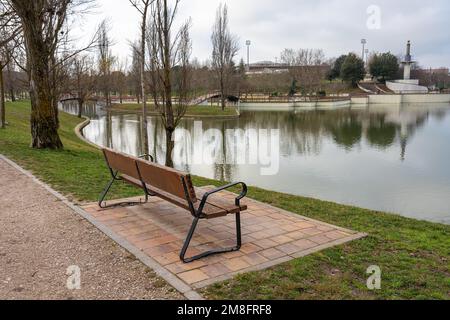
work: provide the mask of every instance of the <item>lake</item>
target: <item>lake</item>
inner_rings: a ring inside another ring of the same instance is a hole
[[[410,105],[394,106],[373,105],[369,107],[356,107],[327,110],[298,110],[289,112],[261,111],[244,111],[238,120],[202,120],[201,124],[204,130],[217,129],[224,133],[230,129],[255,130],[278,130],[280,139],[279,150],[279,171],[273,176],[261,176],[261,165],[230,163],[224,160],[234,157],[225,133],[223,143],[217,144],[207,163],[199,164],[192,161],[194,152],[207,141],[204,137],[187,136],[195,129],[195,121],[188,119],[182,121],[179,132],[187,138],[181,140],[181,148],[174,158],[176,168],[204,177],[227,181],[242,181],[265,189],[331,201],[371,209],[395,213],[408,217],[450,224],[450,105]],[[87,106],[83,112],[94,120],[84,130],[85,138],[99,145],[110,147],[132,155],[139,155],[144,153],[140,136],[140,115],[107,113],[94,106]],[[165,162],[165,137],[162,122],[158,117],[149,117],[148,131],[150,139],[149,152],[161,163]],[[76,105],[67,104],[63,107],[67,112],[76,113]],[[240,147],[243,152],[250,146],[244,145]]]

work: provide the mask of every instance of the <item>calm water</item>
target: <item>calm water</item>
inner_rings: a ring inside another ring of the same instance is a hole
[[[272,176],[262,176],[258,165],[189,165],[194,149],[205,141],[194,138],[184,140],[182,153],[173,157],[177,168],[205,177],[229,181],[243,181],[266,189],[322,199],[366,208],[397,213],[409,217],[450,224],[450,105],[422,106],[405,106],[372,106],[368,108],[350,108],[331,110],[308,110],[292,112],[243,112],[241,119],[228,121],[203,120],[203,130],[215,128],[224,132],[228,129],[279,129],[281,136],[280,150],[281,154],[279,174]],[[140,119],[139,115],[123,115],[102,113],[93,106],[86,107],[85,114],[95,119],[83,132],[90,141],[103,146],[108,146],[133,155],[143,154],[143,149],[139,133]],[[150,153],[156,156],[159,162],[164,163],[165,150],[163,126],[158,118],[149,118]],[[223,159],[230,157],[226,141],[220,145],[211,159],[213,163],[223,163]],[[194,130],[194,120],[186,120],[180,126],[190,132]],[[74,106],[66,105],[66,111],[75,112]]]

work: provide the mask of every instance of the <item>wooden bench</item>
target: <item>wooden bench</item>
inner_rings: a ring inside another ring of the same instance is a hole
[[[231,184],[206,192],[193,186],[192,180],[190,175],[143,159],[126,155],[110,149],[102,149],[112,178],[100,196],[99,203],[100,208],[110,208],[103,202],[115,181],[123,181],[143,190],[146,203],[151,195],[158,197],[190,212],[194,219],[180,254],[180,258],[183,262],[187,263],[215,254],[239,251],[242,245],[240,213],[248,209],[245,205],[241,204],[241,200],[247,195],[247,185],[241,182]],[[235,247],[209,251],[190,258],[185,257],[187,251],[200,219],[212,219],[226,216],[234,213],[236,220],[236,231],[237,243]],[[238,185],[242,187],[241,194],[232,202],[221,199],[212,199],[211,196],[217,193]],[[128,202],[115,204],[112,206],[131,205],[136,205],[144,202]]]

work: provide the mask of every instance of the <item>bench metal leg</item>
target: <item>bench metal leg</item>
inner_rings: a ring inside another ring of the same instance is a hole
[[[185,256],[200,219],[195,217],[190,229],[186,240],[180,254],[180,258],[184,263],[188,263],[207,257],[212,255],[225,253],[239,251],[242,245],[241,226],[240,213],[235,213],[236,221],[236,227],[237,245],[232,248],[219,249],[206,252],[195,256],[191,258],[185,258]]]
[[[111,205],[106,205],[106,202],[104,202],[105,199],[115,181],[119,180],[115,177],[113,177],[110,182],[109,182],[100,196],[100,198],[98,204],[100,208],[104,209],[108,209],[116,207],[120,207],[131,206],[140,205],[148,202],[149,196],[149,194],[145,193],[145,201],[133,202],[124,202],[118,203]]]

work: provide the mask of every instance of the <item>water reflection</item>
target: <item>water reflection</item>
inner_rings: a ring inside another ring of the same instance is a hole
[[[83,107],[82,114],[92,119],[96,119],[97,118],[103,114],[102,109],[102,108],[97,105],[93,102],[87,102]],[[78,115],[78,111],[79,106],[77,101],[67,101],[61,104],[60,103],[60,108],[64,111],[73,115]]]
[[[415,105],[385,106],[370,106],[372,107],[286,112],[244,112],[241,118],[229,121],[221,120],[202,120],[203,130],[218,129],[224,133],[229,129],[279,129],[281,137],[280,146],[280,172],[275,176],[261,176],[259,165],[224,164],[233,157],[233,143],[226,139],[217,147],[210,160],[213,165],[196,165],[192,160],[195,148],[206,143],[199,137],[188,135],[181,139],[181,152],[174,155],[175,167],[199,175],[220,180],[232,181],[241,180],[266,189],[312,197],[384,211],[390,211],[414,218],[450,223],[450,168],[447,163],[450,158],[450,109],[450,105],[420,106]],[[140,132],[141,115],[114,114],[103,112],[94,106],[85,109],[86,114],[94,119],[84,131],[84,135],[91,141],[134,155],[144,154]],[[148,121],[149,153],[155,157],[159,163],[165,163],[165,137],[164,128],[159,118],[150,117]],[[194,120],[184,120],[179,127],[190,133],[194,132]],[[250,147],[243,144],[238,151],[245,153]],[[76,113],[76,108],[64,106],[65,110]]]

